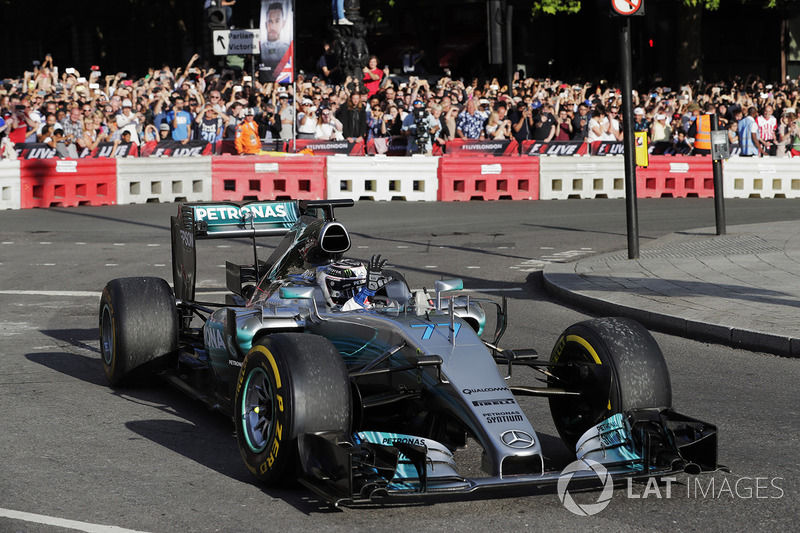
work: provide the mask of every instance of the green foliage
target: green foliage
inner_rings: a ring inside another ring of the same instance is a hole
[[[581,8],[581,0],[533,0],[532,13],[534,16],[542,14],[553,15],[560,13],[577,13]]]

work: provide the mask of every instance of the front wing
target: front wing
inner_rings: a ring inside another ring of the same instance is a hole
[[[477,478],[466,478],[459,475],[453,456],[446,447],[430,439],[387,433],[366,431],[353,434],[346,443],[334,435],[303,434],[298,440],[302,472],[300,482],[333,505],[365,503],[385,498],[464,494],[482,490],[501,490],[543,486],[557,483],[562,474],[556,470]],[[684,472],[696,474],[718,470],[716,426],[679,414],[672,410],[642,409],[626,412],[608,419],[588,431],[579,446],[579,458],[600,463],[614,479],[656,477]],[[573,472],[572,479],[599,480],[595,471],[589,469]]]

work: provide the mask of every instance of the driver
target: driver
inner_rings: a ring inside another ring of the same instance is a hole
[[[329,307],[340,306],[345,311],[370,307],[369,299],[392,278],[383,276],[382,271],[387,260],[381,260],[381,255],[373,255],[367,266],[359,261],[350,259],[343,259],[318,268],[317,273],[317,283],[321,290]]]

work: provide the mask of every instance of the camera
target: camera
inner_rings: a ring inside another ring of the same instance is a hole
[[[34,67],[37,67],[41,65],[41,62],[37,60],[34,60],[32,63]]]
[[[127,78],[127,74],[128,73],[123,72],[119,73],[119,78]]]
[[[430,138],[430,132],[428,128],[428,123],[427,119],[429,114],[425,108],[414,108],[411,115],[413,116],[416,130],[415,131],[415,144],[421,152],[425,152]]]

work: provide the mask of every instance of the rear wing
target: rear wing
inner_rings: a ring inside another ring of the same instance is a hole
[[[207,203],[187,203],[179,205],[177,216],[171,217],[171,227],[173,278],[175,297],[184,300],[194,300],[196,277],[196,241],[204,239],[270,236],[283,236],[291,229],[299,218],[305,215],[334,221],[334,208],[354,206],[353,200],[310,200],[302,201],[247,202],[242,204],[231,202]]]

